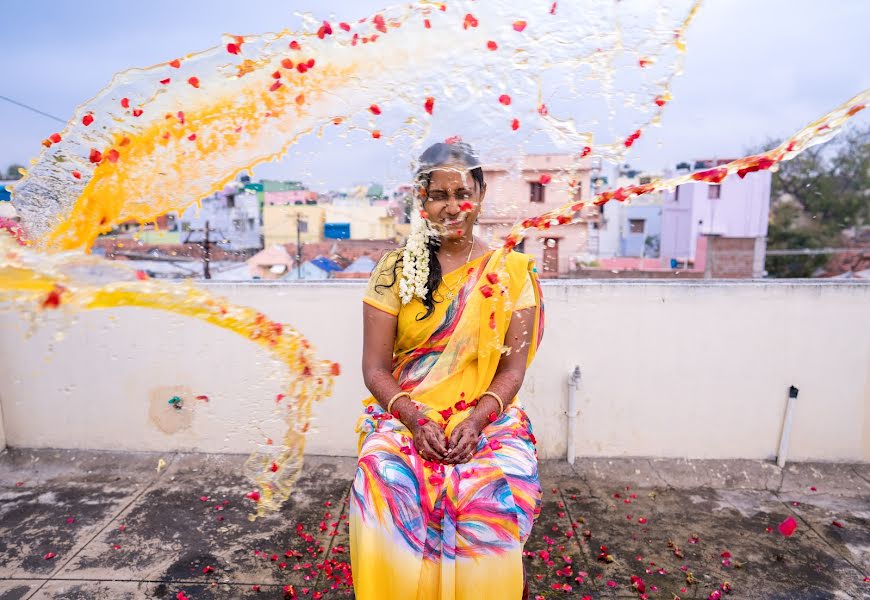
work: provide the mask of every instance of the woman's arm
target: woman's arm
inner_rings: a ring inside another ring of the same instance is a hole
[[[365,385],[385,411],[391,398],[402,390],[393,376],[391,368],[398,321],[397,317],[367,304],[363,304],[363,345],[362,368]],[[392,412],[411,432],[419,453],[428,460],[442,460],[447,450],[447,444],[442,431],[436,423],[428,420],[422,425],[418,421],[425,417],[406,396],[398,399],[393,403]]]
[[[488,389],[499,396],[507,406],[519,391],[524,379],[529,348],[532,338],[536,306],[513,312],[505,338],[505,344],[509,349],[501,357],[494,377]],[[446,457],[449,462],[464,462],[463,458],[476,447],[480,433],[490,421],[490,415],[499,411],[498,402],[489,395],[481,396],[474,409],[467,419],[468,425],[463,427],[464,422],[455,428],[450,441],[450,448]]]

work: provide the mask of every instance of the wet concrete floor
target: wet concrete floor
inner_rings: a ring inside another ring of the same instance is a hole
[[[39,599],[184,599],[286,598],[285,585],[301,599],[352,598],[347,531],[348,492],[356,466],[353,458],[309,456],[293,494],[278,513],[250,522],[251,501],[244,498],[251,486],[242,473],[243,455],[114,453],[87,451],[9,449],[0,454],[0,600]],[[573,467],[562,461],[541,461],[540,470],[545,493],[542,513],[526,546],[525,564],[531,584],[531,597],[600,600],[657,599],[707,599],[718,590],[722,598],[765,600],[870,599],[870,464],[793,463],[782,469],[766,461],[621,458],[579,458]],[[791,517],[798,527],[790,537],[780,534],[779,525]],[[156,466],[162,457],[168,466],[158,473]]]

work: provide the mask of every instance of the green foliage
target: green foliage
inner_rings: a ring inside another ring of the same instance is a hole
[[[793,249],[838,247],[847,243],[846,231],[856,232],[863,226],[870,224],[870,125],[847,132],[831,143],[810,148],[792,160],[780,163],[778,171],[773,174],[770,218],[767,249]],[[770,277],[809,277],[828,262],[830,255],[809,255],[805,256],[767,256],[766,268]],[[778,143],[769,143],[767,149],[774,147]]]

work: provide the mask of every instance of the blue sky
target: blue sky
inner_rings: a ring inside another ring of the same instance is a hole
[[[635,168],[660,169],[689,158],[719,156],[733,157],[771,137],[787,135],[870,86],[870,42],[865,29],[870,20],[870,3],[865,0],[707,0],[686,38],[689,46],[684,72],[673,87],[675,101],[665,110],[661,128],[653,129],[638,142],[629,161]],[[368,15],[389,3],[382,1],[250,0],[244,3],[222,0],[187,2],[156,0],[145,2],[87,0],[78,2],[31,0],[3,6],[3,50],[0,54],[0,93],[64,118],[109,82],[114,73],[130,67],[146,66],[219,43],[221,33],[259,33],[299,27],[297,12],[311,12],[316,17],[348,20]],[[305,180],[315,187],[336,187],[364,181],[394,181],[403,175],[390,147],[365,139],[355,140],[350,149],[336,143],[322,147],[312,138],[299,145],[299,155],[255,169],[256,176]],[[0,101],[0,169],[12,162],[25,162],[39,153],[41,140],[61,127],[58,123]]]

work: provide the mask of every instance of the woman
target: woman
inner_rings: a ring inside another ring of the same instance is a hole
[[[522,549],[540,509],[542,491],[537,474],[537,459],[530,421],[515,398],[540,340],[543,325],[541,296],[531,257],[504,249],[490,250],[471,233],[486,192],[481,165],[468,145],[460,143],[431,145],[422,155],[416,183],[422,219],[414,228],[405,248],[387,254],[373,271],[364,300],[363,378],[371,393],[359,422],[359,463],[352,489],[350,514],[351,560],[357,600],[518,600],[529,596],[522,564]]]

